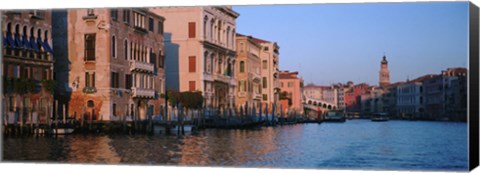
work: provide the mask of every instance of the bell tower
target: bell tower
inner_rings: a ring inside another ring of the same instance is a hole
[[[386,56],[384,55],[382,60],[381,63],[381,68],[379,74],[379,83],[380,87],[385,88],[390,84],[390,79],[388,67],[388,61],[386,60]]]

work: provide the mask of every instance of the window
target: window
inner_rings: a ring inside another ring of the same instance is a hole
[[[116,108],[116,104],[114,102],[112,105],[112,112],[113,116],[117,116],[116,112],[117,112]]]
[[[118,10],[114,9],[111,9],[111,16],[112,20],[116,21],[118,17]]]
[[[244,50],[244,43],[242,41],[240,44],[240,52],[243,52]]]
[[[126,40],[124,40],[124,57],[126,61],[128,58],[128,41]]]
[[[158,21],[158,27],[157,25],[158,29],[158,34],[164,35],[163,34],[163,22],[162,21]]]
[[[86,87],[95,87],[95,72],[85,72],[86,83]]]
[[[116,72],[111,72],[111,87],[114,88],[119,88],[119,74]]]
[[[129,24],[130,20],[130,10],[126,9],[124,9],[123,12],[123,21],[127,24]]]
[[[94,107],[94,101],[90,100],[88,100],[87,103],[87,107],[92,108]]]
[[[95,14],[94,13],[94,9],[87,9],[87,16],[94,16]]]
[[[284,83],[282,81],[281,83],[281,87],[284,87]]]
[[[87,61],[95,61],[95,34],[85,34],[85,53],[84,57],[85,56],[84,60]]]
[[[265,77],[263,77],[263,83],[262,81],[263,85],[263,88],[267,88],[267,78]]]
[[[157,66],[157,58],[156,54],[151,51],[153,50],[150,50],[150,63],[154,64],[154,67],[156,70]]]
[[[267,60],[263,60],[262,63],[262,67],[263,69],[267,69],[268,67],[268,65]]]
[[[189,81],[189,91],[195,91],[195,81]]]
[[[293,83],[292,82],[288,82],[288,86],[289,88],[293,87]]]
[[[145,21],[146,23],[145,15],[135,12],[133,12],[133,16],[134,26],[135,28],[140,29],[144,31],[146,31],[143,29],[147,29],[146,28],[145,24],[146,25]]]
[[[153,18],[149,18],[149,31],[153,32],[154,30],[154,19]]]
[[[196,36],[195,29],[196,25],[195,27],[195,22],[189,22],[188,25],[188,32],[189,38],[195,38]]]
[[[267,101],[268,97],[267,94],[263,94],[263,100],[266,101]]]
[[[245,71],[245,62],[244,61],[240,61],[240,73],[246,72]]]
[[[196,57],[194,56],[189,56],[189,72],[196,72]]]
[[[164,54],[163,56],[162,51],[160,51],[159,54],[159,61],[158,62],[159,68],[164,68]]]
[[[125,77],[125,89],[131,89],[132,85],[132,75],[130,74],[126,74]]]
[[[112,36],[111,43],[111,54],[113,58],[116,58],[116,41],[115,36]]]

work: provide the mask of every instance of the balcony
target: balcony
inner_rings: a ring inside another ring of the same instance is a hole
[[[152,89],[144,89],[140,88],[132,87],[132,97],[135,98],[144,98],[151,99],[155,98],[155,91]]]
[[[274,88],[276,89],[280,89],[281,87],[280,88],[280,83],[277,79],[277,81],[274,81]]]
[[[260,82],[262,80],[260,75],[256,73],[251,73],[253,72],[249,73],[249,76],[252,80],[256,82]]]
[[[149,73],[153,73],[154,71],[154,65],[150,63],[141,62],[139,61],[130,61],[130,71],[144,72]]]
[[[230,76],[218,75],[214,75],[214,80],[220,82],[226,83],[226,84],[230,83],[231,76],[230,78]]]

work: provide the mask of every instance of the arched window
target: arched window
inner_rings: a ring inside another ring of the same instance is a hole
[[[25,37],[27,36],[27,26],[24,26],[23,29],[22,35]]]
[[[87,103],[87,107],[92,108],[94,107],[94,101],[92,100],[88,100]]]
[[[235,29],[232,29],[231,37],[231,41],[232,49],[236,49],[235,46],[234,41],[236,40],[235,35]]]
[[[40,41],[42,40],[42,36],[41,38],[42,34],[40,27],[37,31],[37,38],[36,42],[38,46],[41,51],[47,51],[45,50],[44,50],[42,45]]]
[[[221,33],[221,23],[219,20],[218,25],[218,33],[217,40],[218,42],[222,42]]]
[[[45,30],[44,35],[44,42],[47,42],[49,37],[48,36],[48,30]]]
[[[227,27],[226,36],[226,41],[227,47],[230,47],[230,27]]]
[[[116,50],[115,52],[116,48],[116,41],[115,36],[112,36],[111,41],[111,53],[113,58],[116,58]]]
[[[211,19],[210,27],[210,31],[209,36],[211,41],[213,41],[214,37],[213,39],[214,33],[214,19]]]
[[[246,72],[245,71],[245,62],[244,61],[240,61],[240,73]]]
[[[208,57],[208,53],[206,50],[204,53],[204,71],[208,73],[209,71]]]
[[[203,36],[206,40],[207,36],[207,27],[208,17],[206,16],[204,17],[203,28]]]
[[[30,32],[30,38],[35,38],[34,35],[34,27],[31,27]]]
[[[11,29],[11,23],[9,23],[5,26],[7,26],[6,29],[7,34],[12,34]]]
[[[126,61],[128,58],[128,41],[126,40],[124,40],[124,57]]]
[[[133,41],[131,41],[130,44],[130,60],[132,60],[134,56],[134,48],[133,50],[134,46]]]

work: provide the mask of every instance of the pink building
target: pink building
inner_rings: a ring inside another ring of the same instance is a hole
[[[281,90],[280,95],[280,103],[282,106],[282,110],[284,113],[287,112],[293,112],[301,114],[303,113],[303,106],[302,102],[303,96],[303,79],[299,77],[298,76],[298,72],[280,71],[279,76],[280,86]]]

